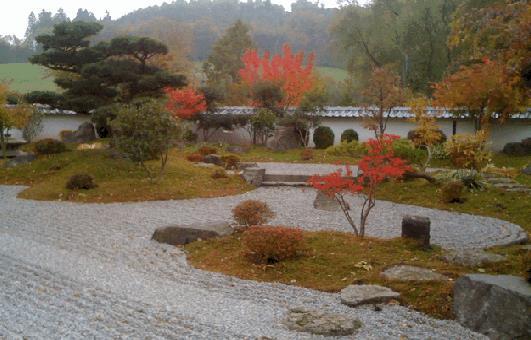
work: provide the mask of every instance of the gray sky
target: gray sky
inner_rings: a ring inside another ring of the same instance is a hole
[[[32,10],[37,14],[43,9],[55,13],[59,8],[63,8],[69,17],[75,16],[78,8],[85,8],[93,12],[99,18],[104,16],[107,9],[110,13],[114,20],[115,19],[136,9],[161,4],[165,2],[174,2],[171,0],[124,0],[119,1],[115,0],[4,0],[5,2],[0,13],[0,35],[16,35],[20,38],[24,35],[27,25],[27,17]],[[282,4],[288,11],[293,0],[272,0],[273,3]],[[322,3],[327,7],[337,7],[336,0],[321,0],[320,3]]]

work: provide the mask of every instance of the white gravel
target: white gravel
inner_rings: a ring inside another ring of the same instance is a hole
[[[263,336],[279,339],[309,338],[305,334],[290,332],[281,322],[290,307],[301,306],[355,315],[365,324],[356,338],[365,339],[399,338],[406,335],[409,339],[471,339],[483,338],[451,321],[436,320],[399,306],[383,306],[381,313],[367,307],[353,309],[341,305],[338,294],[330,294],[279,284],[268,284],[246,281],[194,269],[187,265],[185,257],[178,248],[161,245],[149,240],[153,230],[162,225],[224,220],[230,218],[230,209],[241,200],[255,198],[267,201],[277,213],[276,223],[296,225],[309,229],[327,228],[348,230],[340,214],[316,211],[311,207],[315,192],[309,189],[283,188],[259,189],[242,195],[224,198],[118,204],[80,204],[60,202],[39,202],[16,199],[16,194],[24,187],[0,186],[0,336],[8,339],[26,336],[49,339],[58,338],[101,338],[124,337],[134,338],[251,339]],[[409,211],[430,216],[433,222],[434,241],[444,246],[477,246],[515,242],[520,231],[519,227],[503,221],[380,202],[373,217],[374,223],[369,228],[371,234],[385,237],[398,235],[399,216]],[[387,212],[390,206],[395,212]]]

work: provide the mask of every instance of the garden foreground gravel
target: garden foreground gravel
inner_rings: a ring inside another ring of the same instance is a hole
[[[240,201],[251,198],[266,200],[277,214],[274,223],[297,225],[307,229],[327,229],[348,230],[340,214],[313,210],[312,203],[315,193],[312,189],[284,188],[261,188],[242,195],[223,198],[117,204],[79,204],[63,202],[40,202],[16,199],[16,195],[24,187],[0,186],[0,338],[165,338],[188,339],[256,339],[262,337],[281,339],[311,338],[307,334],[291,332],[281,323],[289,308],[300,306],[351,315],[361,320],[364,325],[355,337],[361,339],[406,338],[411,339],[478,339],[483,337],[460,326],[456,322],[436,320],[401,306],[385,305],[379,313],[370,307],[351,308],[341,305],[338,295],[278,284],[268,284],[242,280],[190,268],[180,248],[162,245],[149,240],[155,228],[171,224],[230,220],[231,208]],[[447,247],[483,246],[516,242],[522,233],[519,227],[503,221],[383,202],[379,202],[369,227],[371,235],[389,237],[399,235],[400,216],[408,212],[432,217],[434,242]]]

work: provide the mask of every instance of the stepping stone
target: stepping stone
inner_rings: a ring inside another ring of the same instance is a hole
[[[400,294],[386,287],[381,286],[377,285],[349,285],[341,291],[340,295],[342,304],[352,307],[354,307],[365,304],[370,304],[385,303],[393,299],[399,298]]]
[[[228,222],[214,222],[210,223],[176,226],[169,226],[156,229],[152,236],[152,240],[171,245],[184,245],[199,240],[199,239],[204,240],[221,236],[229,235],[233,233],[233,229]]]
[[[354,334],[358,329],[362,327],[362,323],[358,320],[349,316],[335,313],[329,313],[316,310],[312,310],[301,307],[299,308],[294,308],[290,310],[284,322],[288,329],[299,332],[304,332],[317,335],[330,336],[345,336]]]
[[[504,262],[506,259],[504,256],[496,254],[486,252],[482,250],[467,249],[465,250],[456,250],[448,252],[447,254],[443,256],[443,260],[447,262],[463,266],[475,267],[490,263]]]
[[[449,278],[441,274],[433,271],[429,269],[418,267],[406,265],[397,265],[399,266],[394,266],[387,269],[381,273],[381,276],[388,280],[407,281],[445,281]]]

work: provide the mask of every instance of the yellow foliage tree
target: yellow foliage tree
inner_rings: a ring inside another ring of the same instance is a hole
[[[417,124],[413,138],[413,143],[417,146],[424,147],[427,151],[428,155],[421,169],[423,172],[427,168],[432,158],[433,150],[434,146],[442,141],[440,130],[436,122],[436,117],[432,116],[428,114],[428,108],[430,104],[429,100],[423,97],[413,99],[409,103],[409,107],[415,116],[410,120]]]
[[[18,105],[14,107],[7,107],[7,101],[8,87],[4,84],[0,84],[0,144],[2,151],[2,155],[4,159],[7,158],[7,147],[9,130],[16,128],[21,129],[28,123],[31,113],[31,108],[27,105]]]

